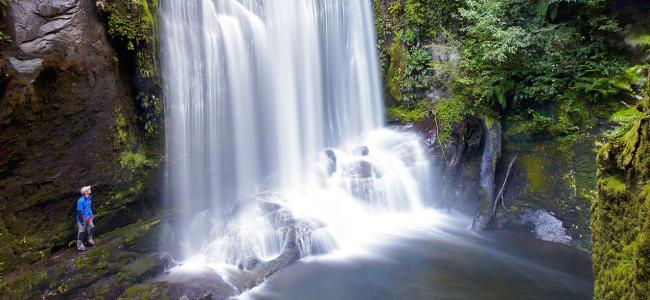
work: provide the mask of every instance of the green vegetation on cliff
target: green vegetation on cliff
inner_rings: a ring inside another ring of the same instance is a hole
[[[593,238],[593,254],[595,281],[595,299],[645,299],[650,293],[650,128],[650,117],[646,101],[643,109],[645,116],[635,122],[628,131],[620,134],[603,146],[598,155],[598,181],[599,197],[591,206],[591,227]]]
[[[157,75],[156,66],[156,20],[155,16],[158,4],[156,0],[107,0],[98,2],[98,6],[108,14],[108,32],[114,38],[119,40],[124,43],[126,50],[135,52],[138,75],[142,78],[151,78]]]
[[[400,111],[388,118],[406,116],[407,121],[427,115],[420,111],[433,108],[432,102],[443,101],[452,97],[461,98],[467,103],[468,111],[479,115],[497,113],[513,119],[524,125],[517,128],[520,133],[542,136],[571,134],[594,126],[593,107],[602,105],[621,93],[622,74],[626,67],[622,47],[621,28],[617,20],[609,16],[609,8],[603,0],[556,1],[490,0],[420,0],[416,1],[375,1],[379,43],[389,112]],[[436,94],[441,85],[435,81],[446,80],[451,88],[450,93]],[[456,47],[457,54],[440,51],[439,46]]]
[[[503,124],[504,157],[518,156],[513,177],[508,183],[516,188],[505,190],[510,209],[502,213],[500,222],[518,222],[518,217],[506,217],[529,208],[552,211],[565,225],[579,248],[589,249],[588,215],[585,208],[591,203],[594,265],[597,299],[645,299],[650,292],[650,121],[647,101],[637,105],[638,99],[649,97],[643,87],[647,82],[650,37],[647,33],[650,22],[650,4],[630,1],[582,0],[447,0],[391,1],[375,0],[374,4],[381,62],[389,120],[411,121],[425,118],[431,110],[446,161],[452,157],[444,154],[446,145],[461,142],[469,119],[497,117]],[[611,139],[598,153],[598,181],[594,175],[594,144],[600,139]],[[467,151],[465,147],[455,147],[461,151]]]
[[[103,0],[97,2],[97,6],[107,14],[107,31],[113,39],[118,54],[116,58],[127,72],[132,74],[136,82],[137,95],[135,100],[139,125],[144,131],[148,138],[154,137],[160,134],[163,110],[160,92],[161,87],[157,55],[157,18],[158,0]]]
[[[588,208],[596,192],[594,145],[609,122],[627,125],[608,131],[609,137],[625,130],[639,119],[639,115],[626,106],[635,103],[644,80],[644,67],[635,66],[639,59],[639,49],[650,43],[636,28],[648,18],[648,5],[599,0],[460,0],[378,1],[374,2],[381,62],[389,120],[413,121],[425,118],[432,112],[440,148],[447,166],[458,166],[458,157],[478,147],[467,133],[485,130],[476,119],[495,118],[503,125],[503,158],[518,156],[505,198],[512,210],[497,211],[500,226],[519,222],[517,212],[540,208],[552,212],[565,226],[573,238],[572,245],[589,250]],[[509,161],[499,161],[494,177],[503,177]]]
[[[431,103],[427,99],[427,94],[433,82],[440,77],[434,74],[434,67],[441,62],[434,59],[431,53],[432,48],[429,42],[439,38],[444,32],[446,24],[451,24],[453,15],[446,14],[458,8],[457,2],[441,0],[420,0],[390,1],[374,0],[375,13],[377,18],[376,23],[380,54],[380,63],[386,88],[386,98],[389,103],[388,118],[392,120],[398,118],[404,121],[412,121],[422,119],[432,107]],[[444,66],[438,65],[439,69]]]

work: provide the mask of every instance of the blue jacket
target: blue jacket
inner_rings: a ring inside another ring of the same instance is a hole
[[[81,196],[78,200],[76,210],[82,212],[82,215],[83,219],[90,218],[88,217],[93,218],[94,216],[92,210],[91,203],[92,205],[92,196],[87,198],[85,196]],[[83,224],[85,220],[79,220],[79,216],[75,212],[75,217],[77,221]]]

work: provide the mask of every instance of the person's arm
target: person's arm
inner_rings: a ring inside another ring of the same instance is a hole
[[[90,201],[89,210],[89,214],[91,219],[94,219],[94,215],[92,207],[93,203],[92,205],[93,201],[91,200],[93,200],[91,196]]]
[[[81,210],[77,210],[76,213],[77,213],[77,217],[80,223],[83,225],[85,222],[83,218],[83,214]]]
[[[83,211],[83,204],[81,198],[77,203],[76,212],[78,221],[82,224],[84,224]]]

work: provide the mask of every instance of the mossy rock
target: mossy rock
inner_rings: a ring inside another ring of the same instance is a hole
[[[60,258],[36,264],[27,269],[0,277],[0,299],[16,299],[39,298],[43,296],[50,298],[106,298],[113,299],[119,297],[129,287],[141,283],[162,273],[170,262],[165,258],[154,254],[160,245],[161,219],[154,218],[112,231],[96,238],[98,245],[83,254],[71,249],[59,254]],[[129,244],[125,244],[124,240],[130,240]]]
[[[168,288],[166,283],[162,282],[157,282],[153,283],[146,283],[133,286],[127,289],[118,299],[125,300],[129,299],[140,300],[147,300],[160,299],[162,300],[169,299],[168,295],[169,293]]]
[[[579,249],[589,251],[591,244],[589,225],[589,209],[591,200],[594,196],[597,184],[595,176],[596,166],[593,162],[596,156],[594,147],[595,135],[589,134],[584,134],[576,136],[533,141],[506,138],[504,154],[505,159],[501,160],[496,182],[497,188],[501,186],[510,159],[517,155],[505,192],[504,202],[509,209],[497,213],[497,219],[496,226],[513,229],[524,232],[530,232],[528,225],[521,222],[522,215],[529,209],[535,210],[542,209],[552,214],[561,221],[563,226],[571,236],[570,245]]]
[[[650,151],[649,118],[645,116],[638,121],[626,132],[614,138],[602,147],[598,155],[598,198],[591,206],[591,226],[593,238],[593,255],[595,282],[594,299],[646,299],[650,292],[650,181],[648,177]]]

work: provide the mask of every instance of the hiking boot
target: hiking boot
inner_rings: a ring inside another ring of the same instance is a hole
[[[82,241],[78,240],[77,241],[77,250],[80,251],[86,251],[87,249],[84,245]]]
[[[89,236],[88,240],[88,244],[91,246],[95,246],[95,241],[94,241],[92,236]]]

